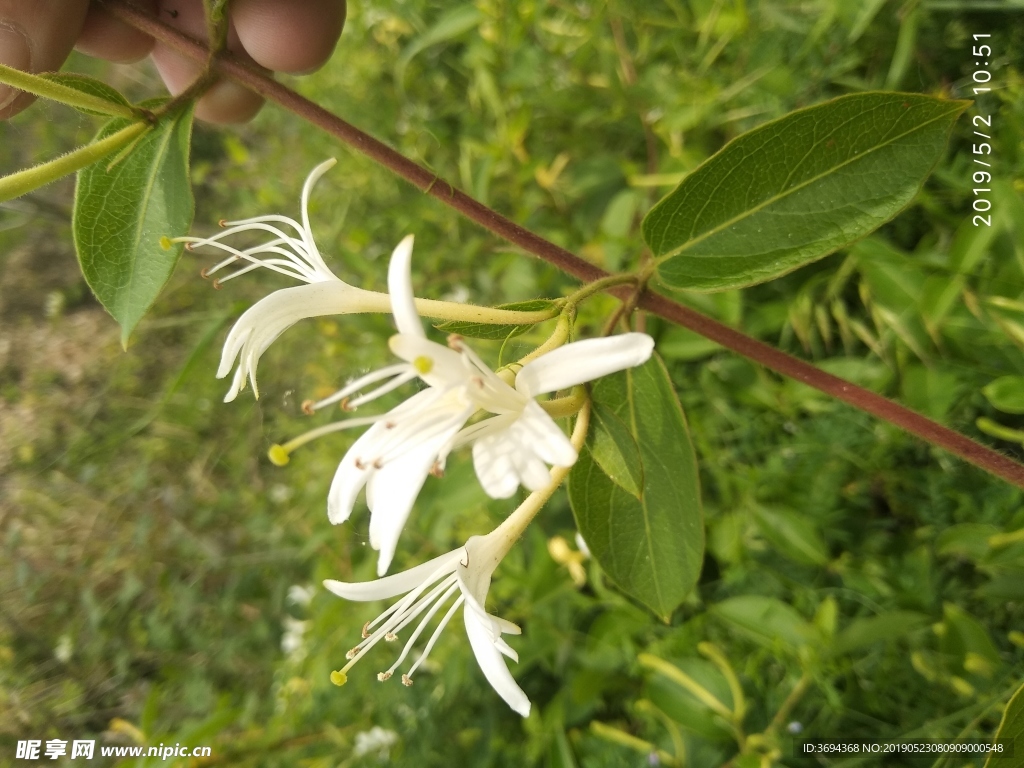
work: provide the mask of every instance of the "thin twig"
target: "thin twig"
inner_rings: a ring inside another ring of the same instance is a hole
[[[808,385],[901,428],[1017,486],[1024,489],[1024,466],[1000,453],[884,397],[824,371],[667,298],[648,290],[639,299],[637,306],[684,327],[770,369]],[[519,225],[463,193],[437,175],[229,53],[219,53],[214,61],[216,70],[333,135],[483,227],[586,283],[609,276],[607,272]],[[208,47],[142,12],[126,0],[101,0],[112,14],[198,62],[208,60]],[[632,290],[626,287],[611,291],[626,301]]]

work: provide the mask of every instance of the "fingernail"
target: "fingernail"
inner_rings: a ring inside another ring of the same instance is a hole
[[[0,64],[25,71],[31,71],[31,50],[27,36],[19,27],[4,21],[0,21]],[[8,106],[23,92],[0,83],[0,110]]]

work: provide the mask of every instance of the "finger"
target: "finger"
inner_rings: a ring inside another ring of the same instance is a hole
[[[98,3],[91,3],[76,44],[76,49],[85,54],[119,63],[130,63],[140,60],[149,54],[154,45],[154,39],[135,29],[112,15]],[[139,9],[148,13],[155,14],[157,4],[156,0],[145,0],[144,4],[135,0]]]
[[[88,5],[88,0],[0,0],[0,64],[35,73],[59,69],[70,52],[81,28]],[[0,84],[0,119],[7,119],[27,107],[35,98],[27,94]]]
[[[219,79],[197,103],[195,114],[199,119],[215,123],[228,123],[243,122],[252,118],[264,103],[260,97],[232,81]],[[177,53],[167,45],[158,42],[152,51],[152,57],[161,76],[172,94],[178,94],[192,84],[202,71],[202,65]],[[159,0],[159,16],[160,20],[199,40],[207,41],[207,31],[202,0]],[[229,29],[227,49],[244,59],[251,60],[245,53],[232,25]]]
[[[239,38],[247,53],[260,65],[272,70],[293,73],[301,73],[311,71],[323,65],[330,57],[341,34],[346,16],[346,0],[236,0],[231,6],[232,19],[237,29]]]

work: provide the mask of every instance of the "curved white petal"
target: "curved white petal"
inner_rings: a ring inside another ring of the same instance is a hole
[[[391,576],[367,582],[347,583],[334,580],[324,580],[324,586],[333,593],[346,599],[357,601],[367,601],[392,598],[410,591],[428,580],[433,581],[447,573],[453,572],[459,561],[465,557],[464,548],[461,547],[413,568]]]
[[[377,574],[381,577],[387,572],[396,550],[399,537],[416,499],[430,471],[440,447],[461,426],[456,424],[449,434],[444,433],[409,450],[400,457],[389,462],[371,475],[369,482],[372,486],[372,505],[369,532],[371,547],[379,551]]]
[[[520,434],[522,442],[531,447],[538,457],[547,463],[554,466],[566,467],[573,466],[579,455],[569,439],[550,416],[539,404],[532,400],[527,403],[515,425]]]
[[[515,711],[525,718],[529,715],[531,707],[529,699],[515,681],[508,669],[499,648],[496,644],[488,627],[475,610],[470,609],[467,601],[464,611],[464,618],[468,637],[476,659],[487,680],[503,700]]]
[[[391,257],[388,274],[388,287],[391,297],[392,311],[399,333],[425,337],[421,322],[415,307],[411,281],[411,258],[414,239],[414,235],[407,235],[395,248]]]
[[[332,481],[328,496],[328,519],[334,526],[346,522],[350,516],[359,493],[367,482],[368,476],[373,467],[357,463],[361,456],[371,451],[374,443],[380,439],[386,430],[385,423],[379,422],[371,427],[356,440],[346,453],[339,464]]]
[[[238,367],[234,383],[224,401],[232,401],[248,378],[256,389],[255,373],[259,359],[273,341],[299,320],[326,315],[387,311],[388,297],[384,294],[367,291],[349,285],[340,280],[332,280],[280,289],[263,298],[243,313],[229,333],[223,348],[217,378],[224,378],[238,360]]]
[[[475,471],[483,489],[491,498],[502,499],[511,497],[518,489],[519,478],[512,455],[517,447],[504,438],[504,432],[499,434],[481,438],[474,442],[472,450]]]
[[[307,256],[316,271],[322,274],[329,275],[333,274],[327,267],[322,258],[313,239],[308,213],[308,204],[312,189],[315,184],[327,170],[334,166],[336,162],[336,158],[330,158],[317,166],[310,172],[304,184],[301,196],[301,211],[303,228],[302,235],[303,241],[306,247]]]
[[[516,390],[530,397],[569,388],[621,370],[640,365],[648,360],[653,350],[654,340],[647,334],[633,332],[610,337],[582,340],[565,345],[545,354],[524,366],[516,376]]]

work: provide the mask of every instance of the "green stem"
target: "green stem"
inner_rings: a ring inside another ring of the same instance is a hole
[[[553,318],[558,310],[557,307],[550,309],[531,311],[510,310],[426,299],[416,298],[415,303],[418,314],[438,320],[470,322],[503,325],[533,325]]]
[[[0,178],[0,202],[18,197],[96,162],[127,145],[143,134],[150,126],[146,123],[138,121],[105,138],[86,145],[58,158]]]
[[[768,727],[765,731],[765,735],[775,734],[779,728],[783,726],[797,704],[805,694],[809,687],[812,680],[809,674],[804,673],[798,681],[779,709]]]
[[[0,82],[32,94],[44,97],[74,107],[90,110],[114,117],[133,119],[140,117],[140,111],[128,106],[107,100],[61,84],[42,77],[0,64]]]
[[[638,282],[638,276],[633,274],[616,274],[601,278],[593,281],[583,286],[578,290],[571,294],[567,299],[567,306],[574,307],[587,298],[599,292],[625,284],[634,284]]]

